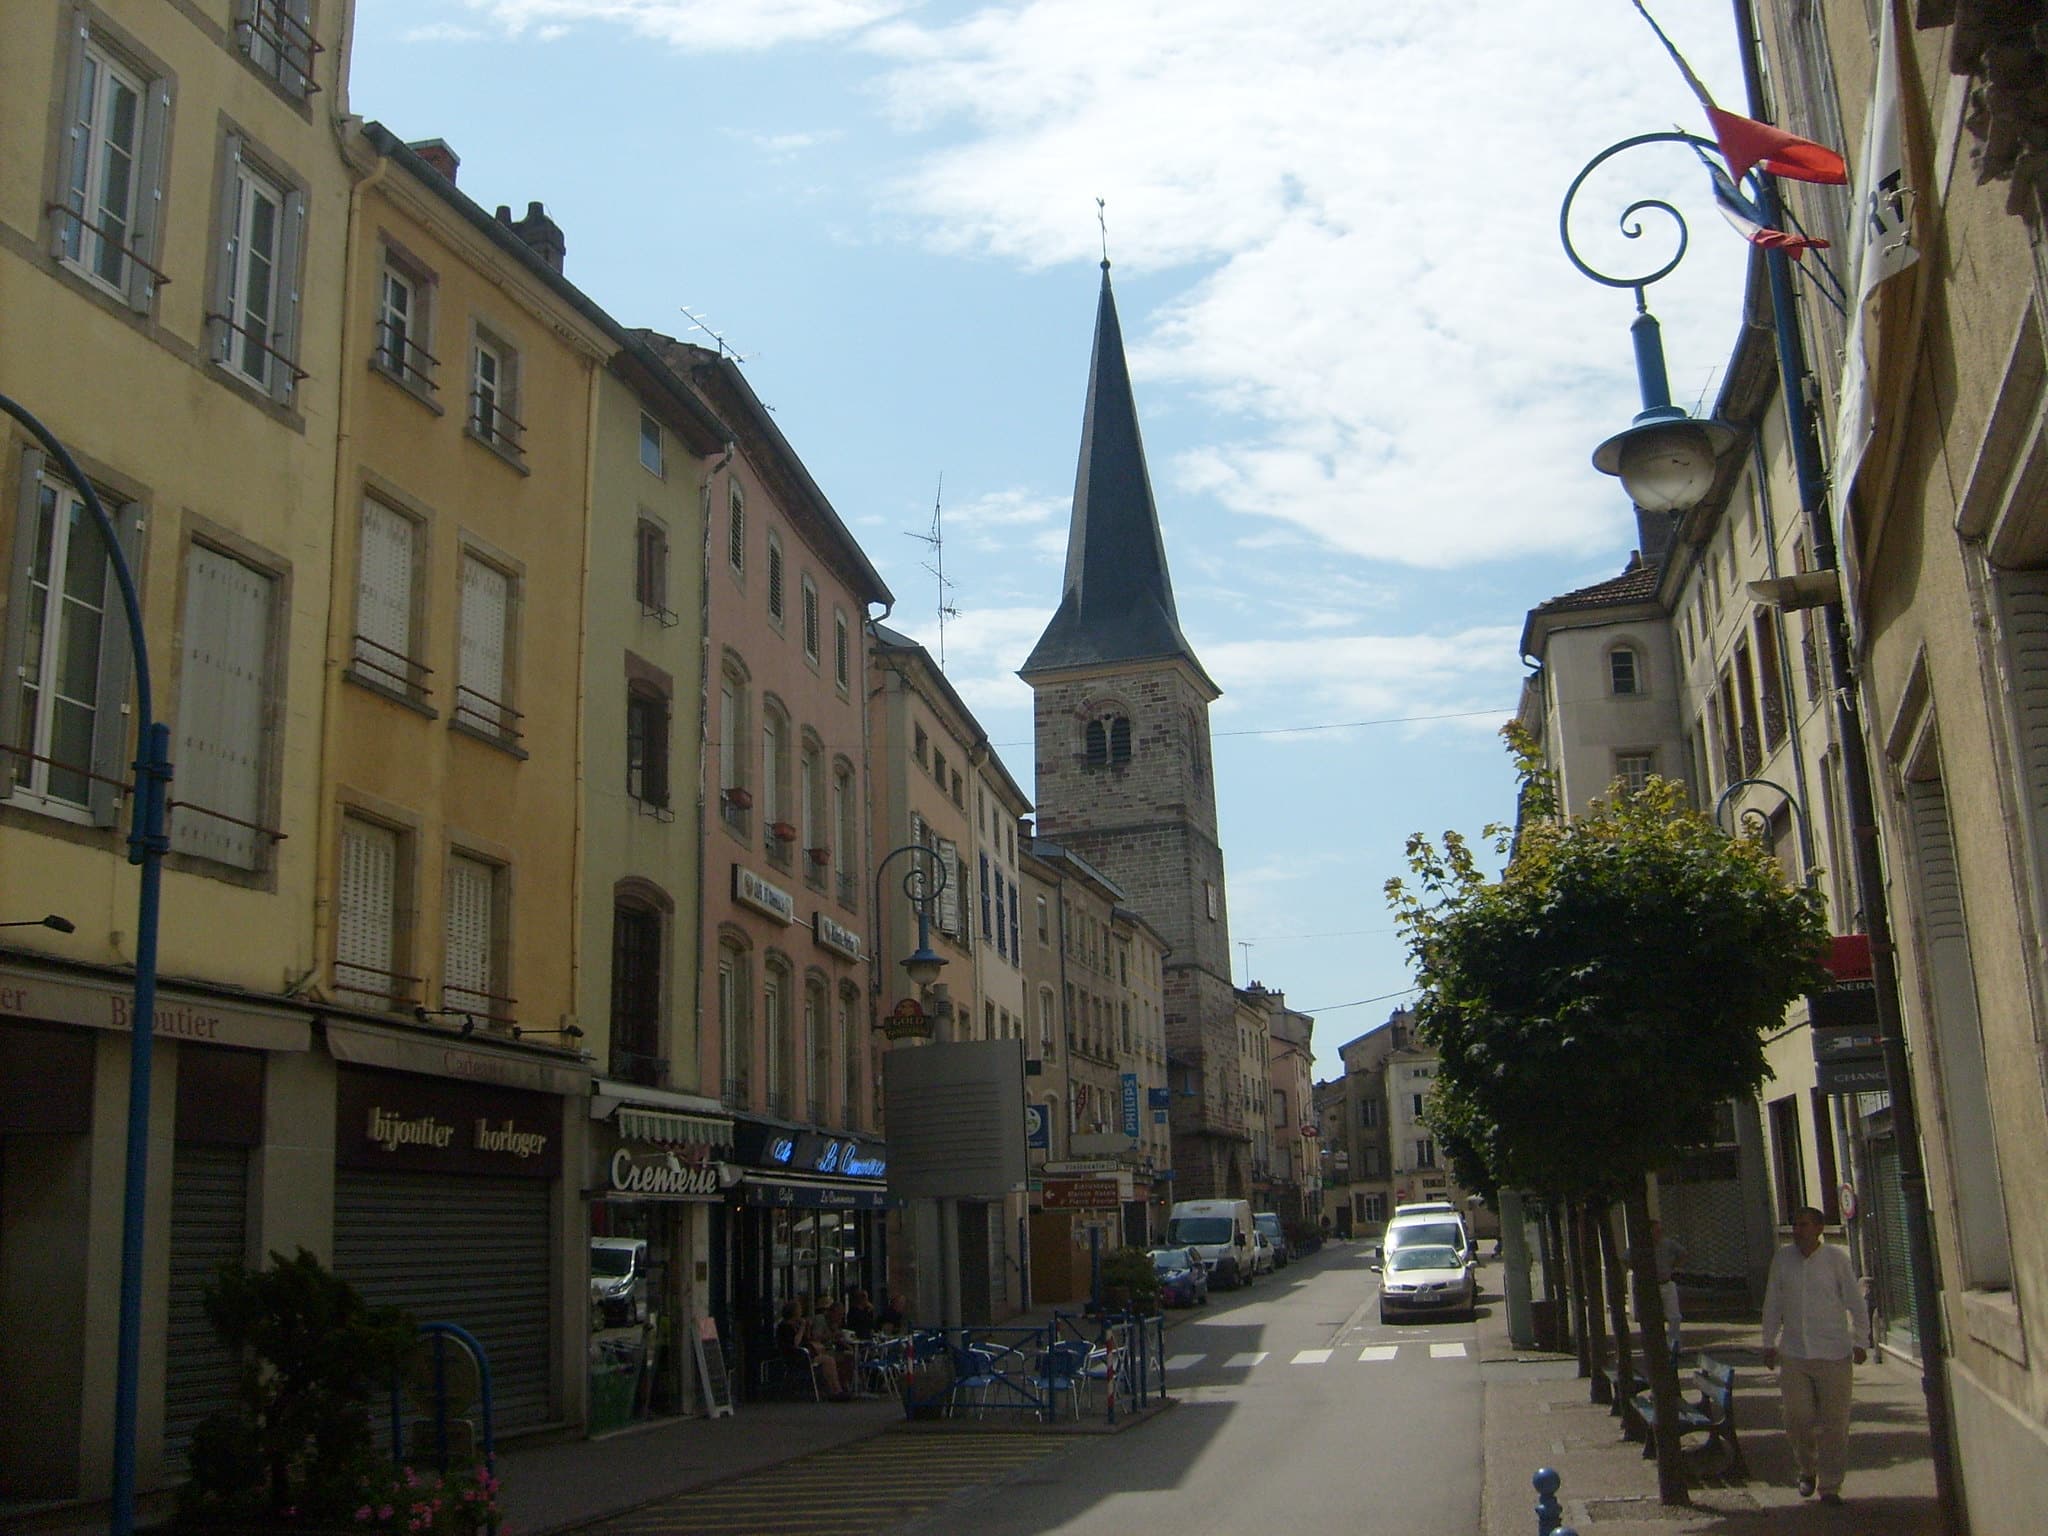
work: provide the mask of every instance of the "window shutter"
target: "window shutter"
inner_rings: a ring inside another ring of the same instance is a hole
[[[941,838],[936,845],[942,866],[949,878],[939,896],[939,927],[945,932],[956,937],[963,936],[960,907],[960,880],[958,872],[957,845],[952,840]]]
[[[37,509],[45,457],[43,450],[29,446],[22,454],[13,518],[14,534],[7,577],[7,603],[4,643],[4,668],[0,668],[0,743],[17,744],[22,736],[20,677],[26,648],[31,576],[35,555]],[[23,766],[11,752],[0,751],[0,799],[10,796]]]
[[[399,986],[395,977],[394,903],[399,857],[398,833],[354,818],[343,819],[336,922],[336,987],[370,997],[376,1006],[385,1006]]]
[[[271,579],[226,555],[197,544],[189,547],[174,791],[181,804],[171,823],[172,849],[250,870],[258,866],[264,840],[250,823],[261,823],[266,675],[270,647]]]
[[[138,193],[130,234],[131,249],[144,259],[160,265],[157,235],[160,227],[165,153],[171,104],[169,85],[161,79],[149,81],[146,86],[140,163],[138,167]],[[153,273],[133,259],[128,265],[127,301],[132,309],[146,314],[153,306],[157,281]]]
[[[508,703],[505,685],[505,643],[510,582],[504,573],[471,556],[463,557],[460,617],[460,679],[462,686],[481,698],[472,698],[469,709],[496,729],[505,730],[509,720],[496,706]]]
[[[414,531],[410,518],[368,497],[362,507],[356,627],[359,635],[385,650],[359,646],[357,659],[374,669],[371,675],[401,689],[408,685],[401,659],[410,656],[410,622],[412,610]]]
[[[2048,571],[2000,572],[1996,583],[2007,661],[2007,686],[2018,787],[2024,810],[2026,840],[2030,846],[2036,903],[2048,896],[2048,821]]]
[[[90,812],[94,826],[111,826],[115,820],[120,797],[131,776],[127,721],[130,713],[129,690],[133,659],[131,634],[125,604],[113,560],[109,558],[104,578],[102,606],[106,616],[101,631],[97,704],[95,709],[92,771],[96,776],[90,786]],[[141,507],[133,502],[108,507],[119,547],[131,574],[140,570]]]
[[[270,342],[279,355],[271,359],[274,370],[271,386],[271,395],[281,406],[290,404],[299,378],[293,365],[298,355],[296,327],[307,202],[302,191],[286,188],[282,212],[276,290]]]
[[[479,1012],[496,1011],[492,970],[494,869],[476,860],[458,856],[450,859],[444,901],[444,1005]]]
[[[218,363],[231,362],[234,333],[226,318],[233,313],[233,296],[237,262],[240,192],[239,170],[242,162],[243,136],[230,132],[224,135],[220,178],[217,194],[217,242],[212,310],[215,315],[212,357]]]
[[[90,26],[84,6],[68,7],[71,48],[67,59],[64,92],[64,157],[59,179],[61,198],[78,177],[79,157],[87,153],[87,135],[80,122],[83,107],[86,49],[90,36]],[[51,252],[60,258],[66,255],[66,239],[76,234],[83,250],[83,231],[66,216],[51,216]]]

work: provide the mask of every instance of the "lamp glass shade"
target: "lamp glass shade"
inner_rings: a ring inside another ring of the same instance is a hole
[[[921,946],[903,960],[902,965],[911,983],[919,988],[928,987],[936,981],[945,963],[942,958],[926,946]]]
[[[1713,487],[1717,457],[1707,432],[1695,421],[1683,421],[1633,432],[1620,446],[1618,473],[1634,504],[1648,512],[1684,512],[1699,504]]]

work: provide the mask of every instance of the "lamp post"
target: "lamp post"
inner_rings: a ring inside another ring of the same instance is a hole
[[[1820,607],[1827,633],[1832,696],[1857,900],[1869,942],[1879,1038],[1882,1044],[1897,1157],[1936,1496],[1951,1529],[1964,1529],[1963,1491],[1953,1454],[1933,1233],[1930,1225],[1916,1104],[1904,1035],[1897,966],[1879,845],[1875,801],[1815,416],[1807,391],[1808,380],[1788,258],[1779,247],[1764,250],[1780,379],[1800,502],[1815,568],[1809,579],[1770,584],[1756,595],[1781,607]],[[1718,155],[1718,144],[1677,130],[1635,136],[1602,150],[1574,178],[1560,213],[1560,235],[1574,267],[1599,284],[1636,289],[1639,313],[1634,330],[1644,409],[1629,430],[1599,445],[1594,466],[1619,477],[1640,508],[1685,511],[1711,491],[1714,476],[1681,449],[1666,450],[1661,439],[1627,452],[1642,430],[1671,422],[1667,387],[1656,391],[1663,378],[1661,343],[1643,300],[1643,290],[1675,269],[1688,247],[1685,220],[1672,205],[1657,199],[1636,200],[1621,215],[1623,235],[1639,239],[1642,225],[1629,222],[1645,209],[1655,209],[1672,219],[1678,238],[1677,252],[1664,265],[1640,277],[1622,278],[1596,272],[1573,249],[1568,226],[1572,199],[1593,169],[1622,152],[1651,143],[1680,143]],[[1753,172],[1747,178],[1767,226],[1776,226],[1779,213],[1773,180]],[[1674,486],[1691,499],[1664,500]]]
[[[901,963],[916,995],[907,999],[883,1021],[882,1028],[890,1040],[930,1040],[936,1022],[922,1007],[947,961],[930,947],[930,910],[949,882],[950,872],[937,850],[915,843],[895,847],[878,863],[875,878],[875,906],[878,928],[883,919],[881,894],[884,873],[892,862],[907,857],[910,862],[900,880],[902,892],[917,916],[917,946]],[[874,988],[878,996],[883,990],[878,942]]]
[[[9,397],[0,394],[0,409],[23,424],[57,463],[85,503],[102,538],[120,592],[133,656],[137,720],[137,748],[128,860],[139,867],[123,1208],[110,1502],[111,1536],[133,1536],[135,1514],[136,1439],[152,1053],[162,861],[168,847],[163,825],[171,773],[168,726],[154,719],[151,680],[138,593],[111,519],[91,483],[69,451],[38,418]],[[53,916],[39,921],[63,933],[73,925]]]
[[[1776,782],[1758,777],[1748,777],[1733,781],[1726,786],[1716,801],[1713,818],[1717,826],[1722,825],[1724,816],[1737,793],[1748,787],[1766,788],[1780,795],[1794,817],[1799,839],[1802,864],[1802,883],[1810,887],[1815,883],[1816,871],[1810,826],[1805,810],[1797,796]],[[1733,837],[1738,823],[1757,823],[1767,833],[1770,821],[1758,807],[1749,806],[1741,809],[1724,828]]]

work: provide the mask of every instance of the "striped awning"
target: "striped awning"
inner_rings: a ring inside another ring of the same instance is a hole
[[[619,1134],[623,1139],[684,1146],[725,1147],[733,1141],[733,1122],[726,1118],[622,1105],[616,1110],[615,1121]]]

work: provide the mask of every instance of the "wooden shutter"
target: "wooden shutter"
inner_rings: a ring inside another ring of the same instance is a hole
[[[231,363],[235,333],[228,322],[234,311],[234,294],[239,236],[241,183],[239,174],[242,162],[243,138],[231,131],[224,136],[217,194],[217,229],[212,310],[216,317],[211,352],[214,362]]]
[[[272,602],[272,579],[226,555],[195,543],[188,550],[174,794],[180,804],[171,821],[172,848],[248,870],[257,867],[267,841],[255,828],[262,823],[266,700]]]
[[[356,992],[378,1007],[387,1006],[400,987],[396,979],[394,907],[399,864],[399,836],[395,831],[350,817],[343,821],[336,921],[336,985],[339,990]]]
[[[410,680],[403,661],[411,656],[411,623],[415,532],[411,519],[373,499],[364,498],[361,515],[356,630],[372,646],[357,646],[357,657],[372,678],[394,688],[409,689]]]
[[[87,153],[90,132],[81,123],[90,25],[84,6],[70,6],[66,12],[66,32],[71,44],[66,60],[63,107],[64,141],[59,176],[59,196],[67,198],[78,171],[80,157]],[[51,217],[51,254],[64,258],[67,240],[76,238],[82,255],[86,236],[82,226],[64,215]]]
[[[12,519],[13,533],[6,584],[7,603],[4,642],[0,670],[0,743],[17,744],[22,736],[20,675],[25,661],[31,585],[37,541],[37,518],[45,454],[40,448],[28,447],[23,450]],[[26,773],[29,765],[10,752],[0,751],[0,799],[10,796],[19,776]]]
[[[2048,912],[2048,571],[1999,572],[1995,584],[2007,672],[2005,692],[2010,713],[2016,783],[2039,923]]]
[[[133,665],[133,643],[121,586],[110,550],[103,578],[99,670],[94,718],[91,783],[88,800],[94,826],[113,826],[122,796],[131,777],[133,756],[127,724],[130,712],[129,691]],[[142,518],[140,504],[128,502],[105,507],[115,528],[116,545],[132,577],[140,569]]]
[[[493,994],[501,990],[493,984],[495,870],[487,863],[457,855],[449,860],[444,898],[444,1006],[483,1012],[498,1012]]]
[[[498,706],[508,703],[506,685],[506,638],[509,603],[509,578],[502,572],[471,555],[463,558],[460,601],[460,682],[471,694],[469,709],[496,730],[508,730],[510,717]]]
[[[960,901],[960,867],[957,855],[957,844],[951,840],[942,838],[938,840],[937,848],[942,864],[948,875],[946,885],[939,895],[938,919],[941,930],[956,937],[962,936],[962,927]]]
[[[303,258],[306,200],[303,191],[286,187],[280,212],[280,232],[269,342],[277,354],[268,360],[273,371],[270,383],[270,395],[281,405],[290,404],[299,378],[294,363],[298,355],[297,322],[300,294],[300,266]]]
[[[158,79],[146,82],[136,201],[130,228],[130,249],[145,261],[161,265],[159,239],[166,147],[171,105],[169,83]],[[136,260],[128,261],[126,296],[131,309],[146,313],[152,308],[158,280],[153,272]]]

